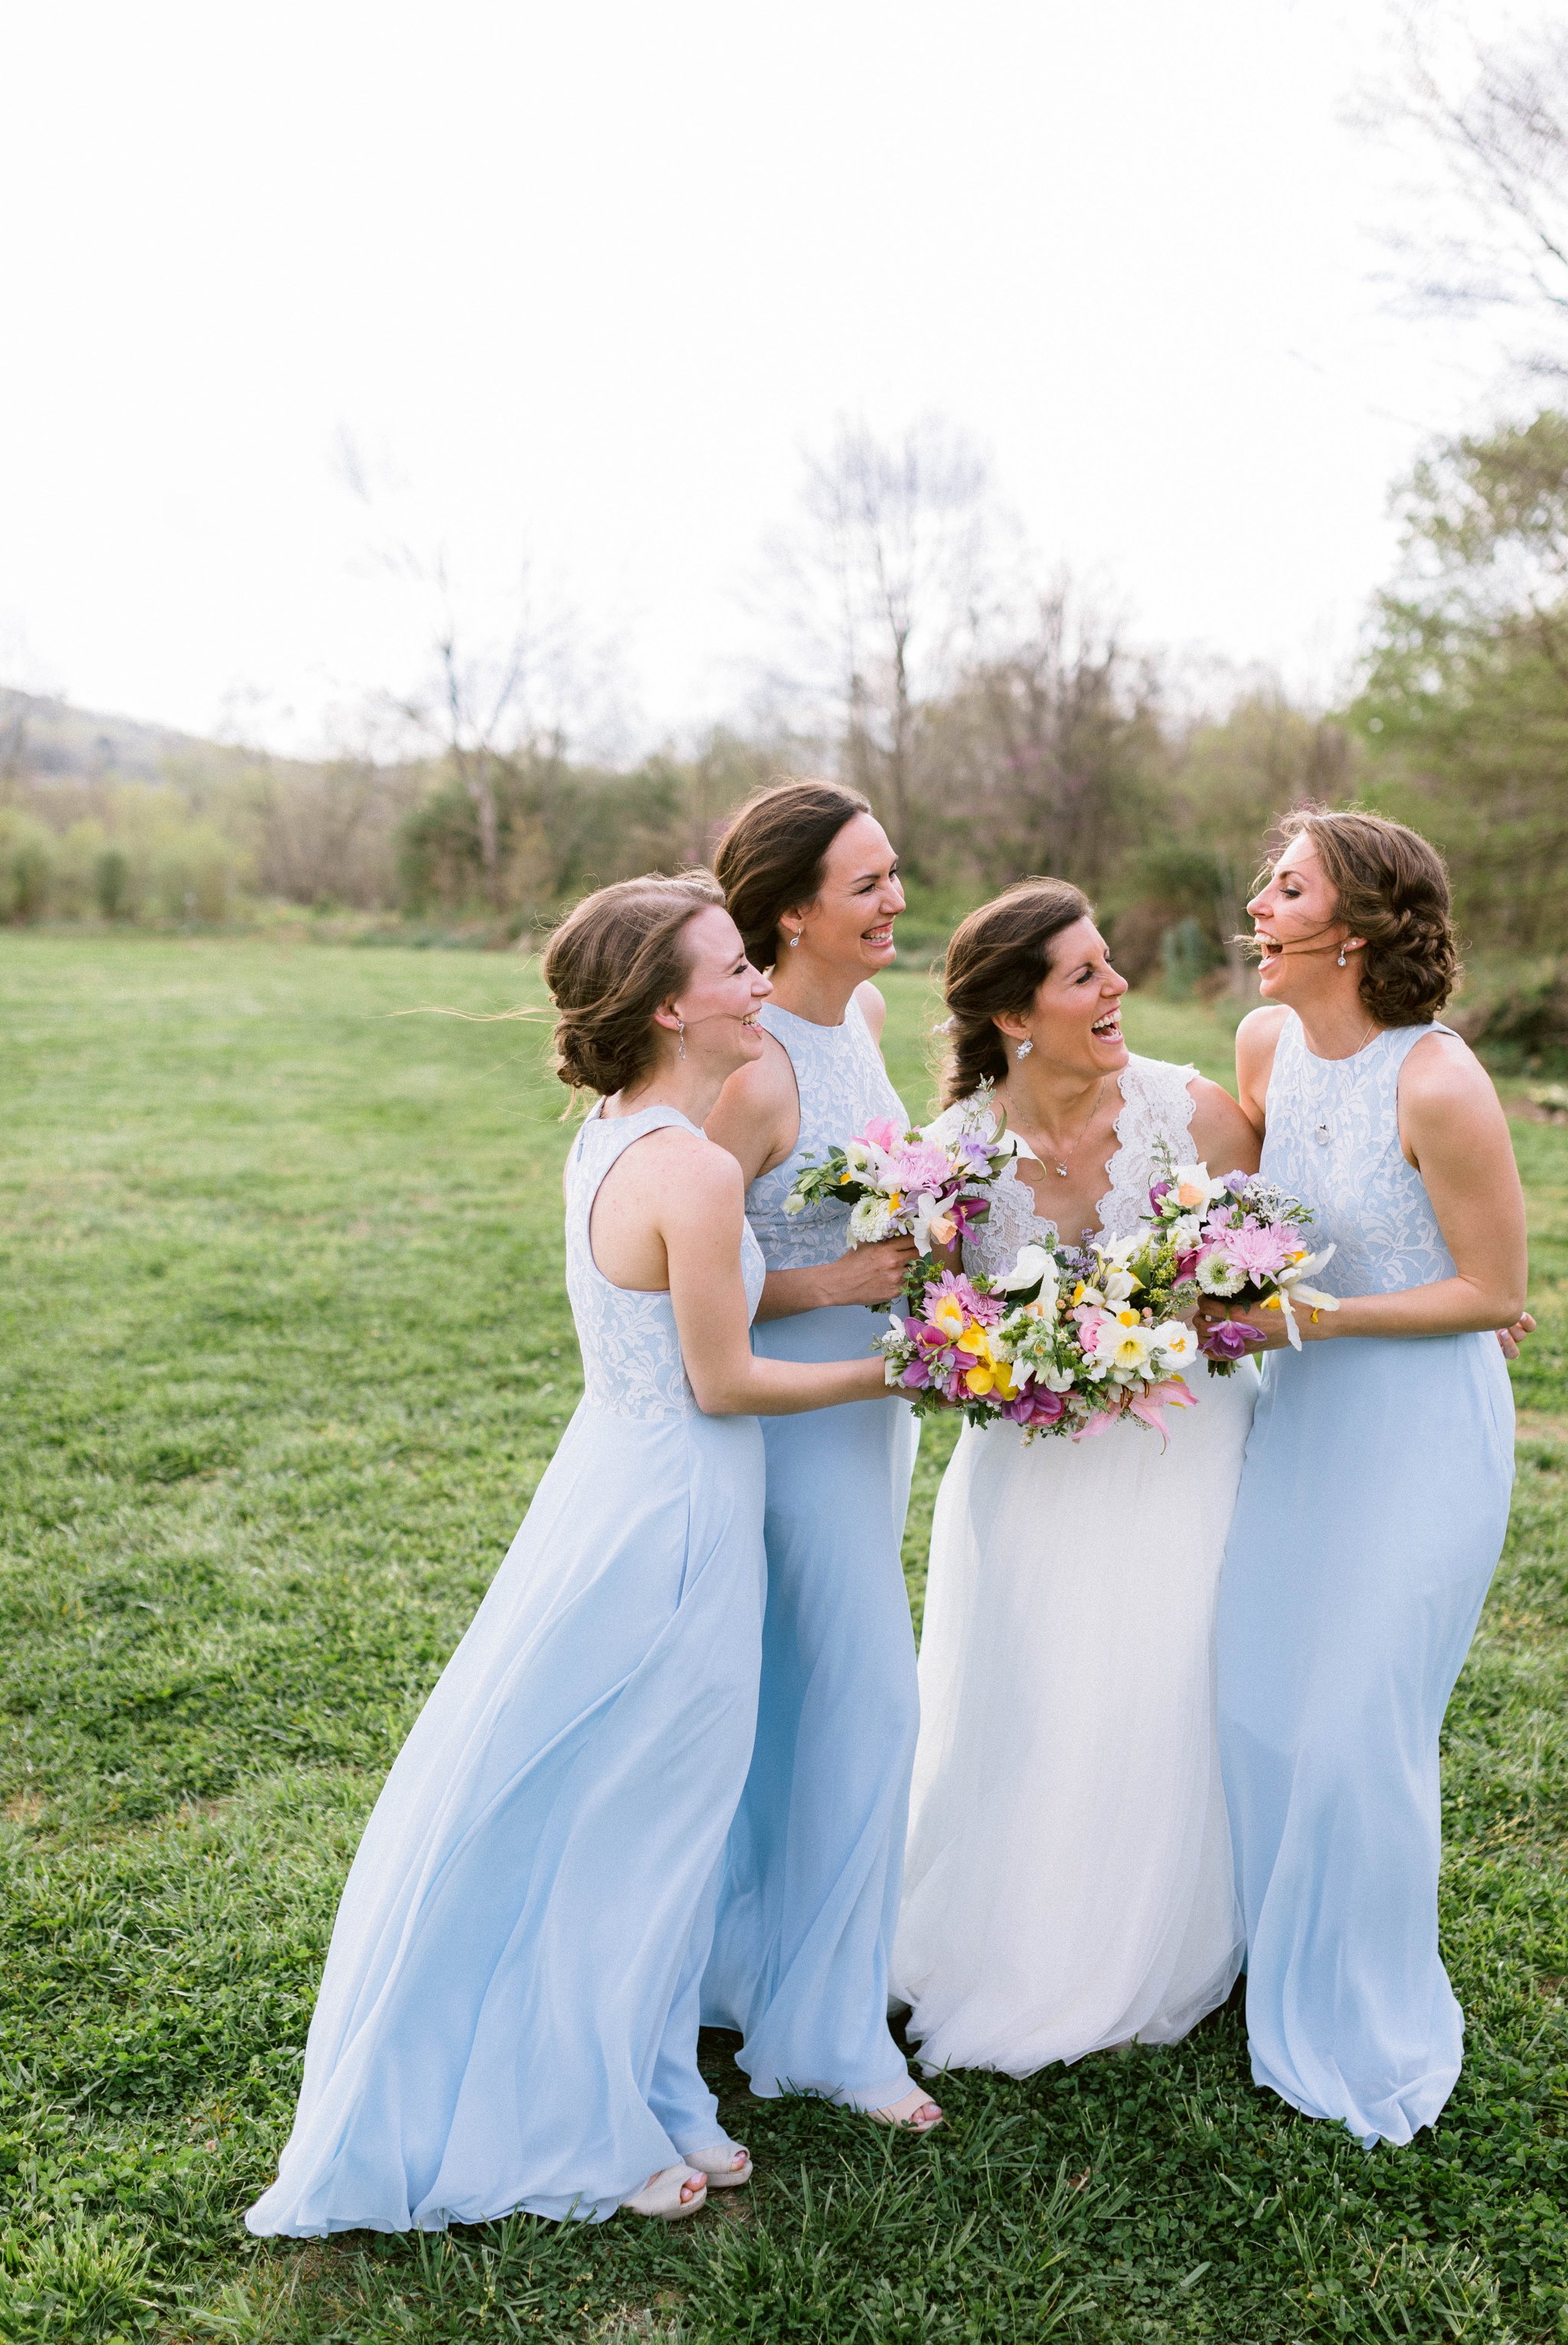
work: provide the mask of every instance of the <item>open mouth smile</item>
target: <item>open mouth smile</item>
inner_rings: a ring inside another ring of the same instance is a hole
[[[1106,1013],[1094,1023],[1090,1030],[1095,1038],[1103,1040],[1122,1040],[1119,1007]]]

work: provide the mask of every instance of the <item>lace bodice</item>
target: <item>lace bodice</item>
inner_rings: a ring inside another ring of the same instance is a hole
[[[1196,1069],[1134,1056],[1118,1079],[1124,1103],[1114,1126],[1118,1145],[1108,1165],[1111,1185],[1098,1207],[1100,1232],[1113,1236],[1130,1235],[1146,1207],[1148,1189],[1155,1173],[1155,1145],[1163,1137],[1177,1160],[1186,1157],[1194,1103],[1187,1087]],[[1009,1162],[991,1189],[990,1211],[963,1245],[964,1269],[993,1277],[1010,1267],[1024,1244],[1057,1240],[1056,1225],[1035,1213],[1034,1193]],[[948,1113],[962,1113],[970,1101]],[[994,1118],[985,1118],[988,1127],[994,1130]]]
[[[1267,1100],[1261,1175],[1313,1208],[1315,1244],[1333,1243],[1338,1250],[1317,1280],[1326,1290],[1342,1296],[1394,1292],[1452,1277],[1455,1267],[1420,1175],[1402,1156],[1397,1122],[1400,1074],[1410,1050],[1431,1032],[1451,1032],[1447,1027],[1427,1024],[1389,1029],[1348,1059],[1329,1061],[1308,1051],[1299,1019],[1288,1010],[1278,1041]]]
[[[618,1416],[644,1419],[696,1413],[697,1404],[684,1369],[671,1298],[667,1291],[642,1292],[617,1287],[605,1277],[593,1259],[589,1220],[598,1186],[626,1147],[655,1129],[673,1127],[697,1132],[697,1127],[671,1107],[656,1105],[629,1117],[606,1122],[597,1108],[580,1129],[569,1155],[566,1171],[565,1249],[567,1286],[583,1362],[585,1400],[592,1406]],[[741,1233],[742,1268],[748,1306],[754,1313],[766,1274],[760,1251],[748,1226]]]
[[[746,1200],[747,1215],[769,1270],[811,1267],[838,1259],[846,1250],[849,1208],[827,1202],[811,1204],[796,1218],[785,1214],[782,1205],[807,1153],[821,1162],[830,1148],[863,1132],[868,1119],[885,1115],[904,1129],[906,1112],[891,1083],[858,1001],[851,998],[840,1027],[823,1027],[765,1002],[759,1020],[789,1053],[799,1093],[800,1126],[795,1147],[787,1161],[753,1182]]]

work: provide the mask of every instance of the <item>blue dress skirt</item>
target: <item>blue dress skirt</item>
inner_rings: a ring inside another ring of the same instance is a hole
[[[625,1146],[664,1123],[692,1129],[672,1109],[583,1127],[568,1169],[568,1275],[587,1388],[490,1590],[415,1724],[383,1787],[348,1878],[311,2025],[297,2117],[274,2184],[246,2216],[252,2232],[301,2235],[476,2222],[514,2211],[603,2220],[655,2172],[723,2139],[715,2100],[697,2069],[697,1995],[711,1936],[719,1860],[753,1745],[763,1592],[761,1435],[755,1417],[703,1417],[684,1376],[668,1296],[614,1289],[593,1264],[586,1234],[594,1190]],[[761,1258],[748,1244],[748,1285],[755,1303]]]
[[[803,2091],[862,2108],[885,2106],[908,2093],[912,2079],[887,2026],[889,1964],[900,1903],[910,1783],[919,1721],[915,1648],[900,1553],[918,1428],[901,1402],[875,1400],[766,1421],[768,1593],[756,1751],[728,1844],[713,1953],[702,1995],[704,2018],[743,2033],[738,2062],[760,2096]],[[801,1129],[792,1157],[752,1185],[747,1211],[771,1268],[834,1260],[845,1248],[847,1213],[821,1206],[792,1218],[781,1207],[803,1155],[854,1135],[873,1114],[905,1119],[857,1003],[850,1001],[843,1027],[823,1029],[765,1003],[761,1020],[789,1051],[800,1095]],[[755,1325],[752,1348],[760,1355],[809,1363],[867,1356],[885,1316],[855,1304],[817,1309]]]
[[[1512,1473],[1512,1406],[1508,1375],[1493,1334],[1337,1339],[1268,1355],[1247,1447],[1219,1599],[1218,1652],[1221,1757],[1247,1941],[1247,2025],[1254,2078],[1309,2116],[1342,2121],[1361,2141],[1403,2143],[1438,2117],[1461,2070],[1463,2020],[1439,1952],[1440,1731],[1505,1536]],[[1280,1037],[1268,1098],[1263,1175],[1315,1205],[1318,1239],[1339,1249],[1319,1283],[1343,1294],[1398,1291],[1453,1274],[1451,1261],[1419,1175],[1399,1152],[1396,1095],[1402,1060],[1431,1028],[1392,1029],[1348,1061],[1314,1061],[1292,1015]]]

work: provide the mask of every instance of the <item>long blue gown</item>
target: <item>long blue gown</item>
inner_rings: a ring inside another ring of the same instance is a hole
[[[566,1261],[586,1388],[504,1564],[390,1771],[342,1893],[307,2048],[302,2092],[277,2180],[246,2216],[252,2233],[316,2235],[353,2228],[399,2230],[488,2219],[513,2211],[602,2220],[656,2171],[725,2138],[696,2061],[698,1988],[710,1941],[719,1861],[753,1746],[764,1589],[761,1436],[757,1418],[702,1416],[687,1384],[669,1295],[613,1287],[592,1261],[588,1219],[597,1186],[625,1149],[657,1127],[694,1128],[672,1108],[584,1124],[567,1165]],[[743,1264],[753,1309],[763,1282],[761,1256],[748,1233]]]
[[[759,2096],[807,2090],[853,2106],[884,2107],[910,2090],[910,2073],[887,2028],[888,1961],[899,1909],[910,1781],[919,1723],[915,1649],[900,1554],[918,1427],[901,1402],[874,1400],[766,1422],[768,1594],[757,1746],[728,1852],[716,1937],[701,2000],[705,2020],[744,2034],[738,2062]],[[765,1003],[761,1020],[790,1055],[801,1103],[799,1136],[790,1158],[751,1185],[746,1208],[769,1268],[812,1267],[845,1252],[848,1210],[825,1204],[791,1219],[782,1205],[806,1152],[820,1158],[878,1115],[906,1121],[858,1003],[850,1000],[842,1026],[826,1029]],[[812,1362],[868,1355],[881,1315],[854,1305],[826,1307],[756,1325],[752,1348],[763,1356]]]
[[[1341,1338],[1269,1354],[1246,1458],[1221,1590],[1217,1641],[1221,1756],[1247,1937],[1247,2019],[1253,2077],[1308,2116],[1343,2121],[1362,2142],[1405,2143],[1439,2116],[1461,2069],[1463,2021],[1438,1951],[1439,1731],[1504,1538],[1513,1468],[1512,1389],[1494,1335],[1472,1333],[1415,1338]],[[1343,1061],[1315,1059],[1292,1012],[1279,1038],[1269,1087],[1262,1175],[1314,1207],[1316,1242],[1339,1247],[1317,1283],[1341,1295],[1399,1291],[1454,1274],[1423,1181],[1400,1153],[1396,1107],[1400,1067],[1431,1026],[1392,1029]]]

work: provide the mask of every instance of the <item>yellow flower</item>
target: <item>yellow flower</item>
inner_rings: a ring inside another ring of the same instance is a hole
[[[948,1294],[942,1297],[929,1314],[930,1323],[940,1328],[948,1341],[956,1343],[963,1332],[964,1317],[962,1307],[954,1295]]]
[[[961,1348],[975,1354],[983,1360],[988,1360],[991,1356],[989,1339],[985,1329],[976,1322],[971,1321],[963,1329],[960,1343]]]
[[[1140,1324],[1140,1314],[1131,1310],[1124,1310],[1115,1315],[1119,1325],[1130,1326]]]
[[[993,1372],[990,1367],[982,1365],[966,1371],[964,1382],[969,1392],[973,1396],[982,1396],[990,1390],[995,1379]]]

